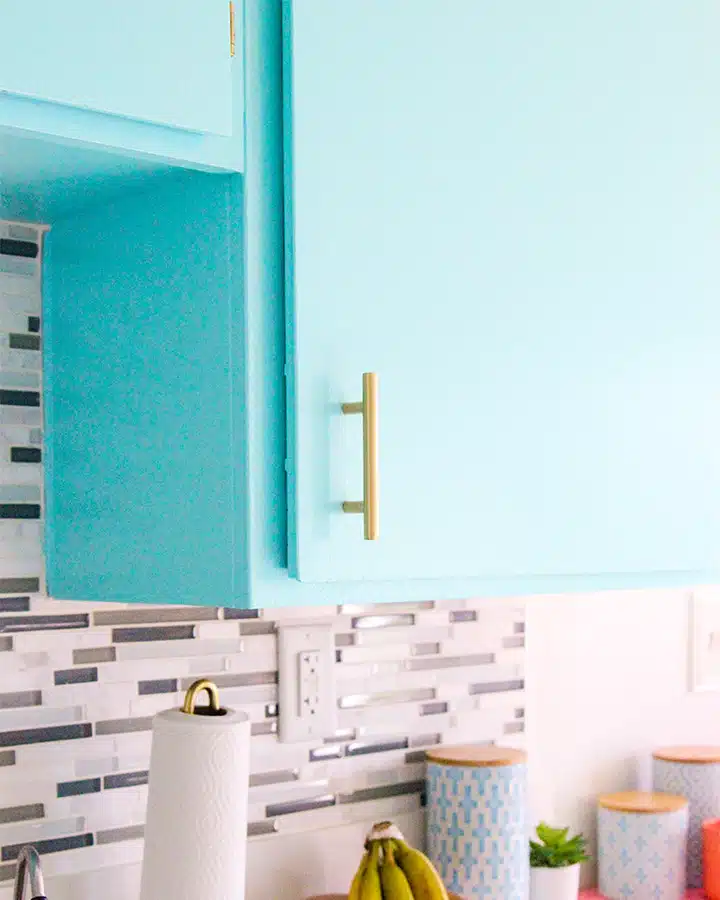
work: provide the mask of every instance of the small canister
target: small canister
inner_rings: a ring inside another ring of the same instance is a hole
[[[687,798],[689,805],[689,830],[687,860],[687,886],[691,888],[701,888],[703,883],[702,854],[702,821],[720,817],[720,746],[681,746],[663,748],[653,753],[653,787],[657,791],[682,795]]]
[[[479,895],[488,900],[527,900],[529,888],[529,867],[526,786],[526,756],[524,752],[507,748],[469,745],[458,747],[437,747],[427,752],[428,855],[438,870],[448,890],[467,897]]]
[[[684,797],[668,794],[634,791],[600,796],[598,800],[598,856],[600,893],[609,900],[682,900],[685,893],[686,848],[688,825],[688,804]]]

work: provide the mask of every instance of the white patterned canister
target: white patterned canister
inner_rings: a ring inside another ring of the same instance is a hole
[[[691,888],[702,888],[702,822],[707,819],[720,818],[720,748],[711,746],[682,746],[664,748],[653,752],[653,786],[656,791],[678,794],[687,798],[689,805],[689,825],[687,867],[687,886]]]
[[[600,796],[598,800],[598,860],[600,893],[609,900],[682,900],[685,893],[685,874],[688,819],[688,806],[685,798],[675,795],[634,791]]]
[[[506,748],[470,745],[459,747],[438,747],[428,751],[427,790],[427,838],[428,854],[448,889],[464,897],[486,900],[527,900],[529,889],[528,831],[526,821],[526,755],[521,751]]]

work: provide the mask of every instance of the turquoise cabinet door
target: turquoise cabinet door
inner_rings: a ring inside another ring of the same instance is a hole
[[[286,85],[290,564],[293,575],[308,582],[714,571],[720,570],[720,117],[716,112],[720,85],[720,7],[712,1],[636,0],[481,2],[477,0],[285,0]],[[380,538],[364,542],[361,517],[342,513],[341,502],[362,498],[361,422],[340,412],[342,402],[358,400],[363,371],[379,375]]]
[[[127,0],[109,3],[96,0],[69,0],[33,3],[0,0],[0,92],[196,131],[228,135],[232,132],[231,93],[230,16],[228,0]]]

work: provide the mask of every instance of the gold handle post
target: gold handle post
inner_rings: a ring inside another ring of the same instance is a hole
[[[208,692],[210,704],[210,708],[213,713],[219,713],[220,709],[219,692],[217,686],[212,682],[206,679],[201,679],[194,682],[187,691],[182,709],[184,713],[192,715],[195,714],[195,707],[198,694],[204,691]]]
[[[342,404],[342,410],[345,415],[361,414],[363,418],[363,501],[345,501],[342,506],[344,512],[354,514],[362,513],[364,518],[364,540],[377,540],[379,536],[379,430],[378,426],[379,398],[377,373],[363,373],[363,401]]]

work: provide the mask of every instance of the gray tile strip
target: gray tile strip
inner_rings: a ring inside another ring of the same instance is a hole
[[[301,812],[324,808],[336,805],[336,798],[333,794],[329,794],[307,799],[271,804],[266,807],[266,816],[270,818]]]
[[[13,349],[39,351],[41,347],[40,336],[29,334],[9,333],[9,348]]]
[[[309,754],[309,761],[311,762],[342,758],[344,754],[344,747],[340,744],[333,745],[328,745],[311,750]]]
[[[148,782],[149,771],[139,771],[105,776],[103,780],[103,786],[106,790],[146,785]]]
[[[335,634],[335,647],[340,648],[354,646],[355,642],[355,636],[352,634],[343,633],[345,634]]]
[[[525,713],[525,709],[522,707],[518,708],[516,708],[514,714],[516,719],[520,719],[524,718]]]
[[[29,503],[0,503],[0,519],[21,520],[33,520],[40,519],[41,515],[41,508],[39,504]]]
[[[504,734],[514,734],[523,733],[525,729],[524,722],[521,721],[509,723],[504,726]]]
[[[16,761],[16,755],[14,750],[5,750],[0,752],[0,767],[15,765]]]
[[[76,615],[43,615],[19,617],[0,617],[0,632],[9,633],[18,633],[45,630],[83,629],[89,627],[89,616],[81,613]]]
[[[144,825],[132,825],[129,826],[104,830],[96,832],[96,840],[98,845],[113,843],[131,840],[140,839],[144,837]]]
[[[25,707],[40,706],[42,703],[42,694],[40,690],[34,690],[11,693],[6,693],[0,694],[0,709],[12,709]]]
[[[358,756],[395,750],[406,749],[409,747],[409,738],[400,738],[383,741],[373,742],[361,742],[357,741],[349,744],[346,751],[347,756]]]
[[[277,733],[278,726],[276,721],[267,721],[265,722],[257,722],[251,724],[251,736],[274,734]]]
[[[439,733],[431,733],[429,734],[417,735],[410,737],[410,747],[412,748],[436,746],[438,744],[442,742],[442,735]],[[486,742],[478,742],[482,744]]]
[[[95,666],[91,668],[79,668],[55,671],[54,676],[55,685],[62,685],[98,682],[98,670]]]
[[[96,626],[113,626],[134,625],[173,622],[191,622],[211,620],[218,620],[220,611],[215,607],[169,607],[164,609],[144,609],[97,611],[93,612],[93,621]]]
[[[182,625],[180,626],[138,627],[118,628],[112,629],[112,639],[114,643],[146,642],[155,641],[185,640],[195,638],[195,627],[191,625]]]
[[[391,691],[360,695],[347,695],[341,698],[338,705],[343,709],[358,708],[370,706],[418,701],[431,700],[435,698],[435,688],[416,688],[398,691]]]
[[[6,594],[11,593],[37,593],[40,589],[40,579],[36,577],[9,577],[7,578],[0,578],[0,593]]]
[[[434,642],[427,642],[425,643],[421,643],[413,644],[411,649],[414,656],[421,656],[436,655],[440,653],[441,649],[440,643]]]
[[[235,687],[252,686],[270,684],[276,684],[278,680],[278,673],[275,671],[267,672],[245,673],[213,675],[212,680],[219,688],[228,687]],[[181,680],[181,690],[187,690],[196,679],[194,678],[185,678]]]
[[[41,855],[46,854],[85,847],[93,846],[93,838],[92,834],[83,834],[69,837],[58,838],[38,841],[33,842],[35,847]],[[3,846],[1,858],[3,862],[15,860],[24,844]]]
[[[44,804],[40,803],[25,805],[0,809],[0,824],[6,824],[43,818],[45,814]]]
[[[50,742],[88,738],[92,735],[92,727],[89,723],[68,725],[0,732],[0,747],[10,747],[19,745]]]
[[[7,652],[12,651],[13,647],[13,641],[12,637],[0,635],[0,652]]]
[[[123,719],[99,721],[95,725],[95,732],[97,736],[136,732],[147,731],[152,729],[152,716],[148,717],[140,717]]]
[[[265,773],[261,773],[251,774],[249,778],[249,786],[254,787],[277,784],[296,781],[299,777],[299,772],[296,768],[287,770],[273,771]]]
[[[459,610],[450,612],[449,621],[452,623],[473,622],[477,621],[477,612],[474,610]]]
[[[472,695],[523,690],[525,685],[524,680],[519,679],[510,681],[483,683],[471,684],[469,687],[469,694]]]
[[[523,648],[525,645],[525,640],[524,635],[516,635],[518,636],[508,637],[504,638],[502,642],[502,646],[507,649],[518,648]]]
[[[448,712],[449,707],[447,702],[437,701],[421,705],[420,716],[427,716],[440,714],[444,714]]]
[[[18,597],[0,598],[0,612],[28,612],[30,608],[30,598],[26,596]]]
[[[258,619],[260,615],[260,610],[251,610],[235,608],[225,608],[223,611],[223,618],[227,620],[252,619]]]
[[[251,621],[241,622],[239,626],[241,636],[248,636],[274,634],[277,630],[274,622],[270,621],[259,621]]]
[[[515,622],[514,625],[514,629],[513,629],[516,634],[524,634],[526,629],[525,622]]]
[[[112,646],[106,647],[74,649],[73,654],[73,660],[74,664],[100,663],[103,662],[114,662],[116,659],[116,649]]]
[[[138,684],[138,693],[140,696],[166,693],[174,693],[178,691],[178,679],[159,679],[153,680],[140,681]]]
[[[415,625],[415,616],[412,614],[393,614],[391,615],[374,615],[354,617],[352,620],[352,627],[356,629],[364,629],[394,627],[405,627]]]
[[[67,797],[99,792],[101,789],[101,778],[92,778],[73,781],[57,783],[57,794],[58,798]]]
[[[5,865],[0,867],[0,883],[14,880],[16,872],[16,865]]]
[[[279,830],[277,821],[271,820],[269,821],[262,821],[249,823],[247,829],[247,836],[250,838],[275,833]]]
[[[408,669],[414,671],[470,667],[492,664],[495,660],[494,654],[478,654],[459,657],[440,657],[411,659],[407,661],[406,665]]]
[[[350,793],[339,794],[338,801],[341,804],[345,804],[365,802],[385,798],[394,797],[411,794],[420,794],[424,791],[425,785],[424,779],[415,781],[379,786],[365,789],[361,789]]]

